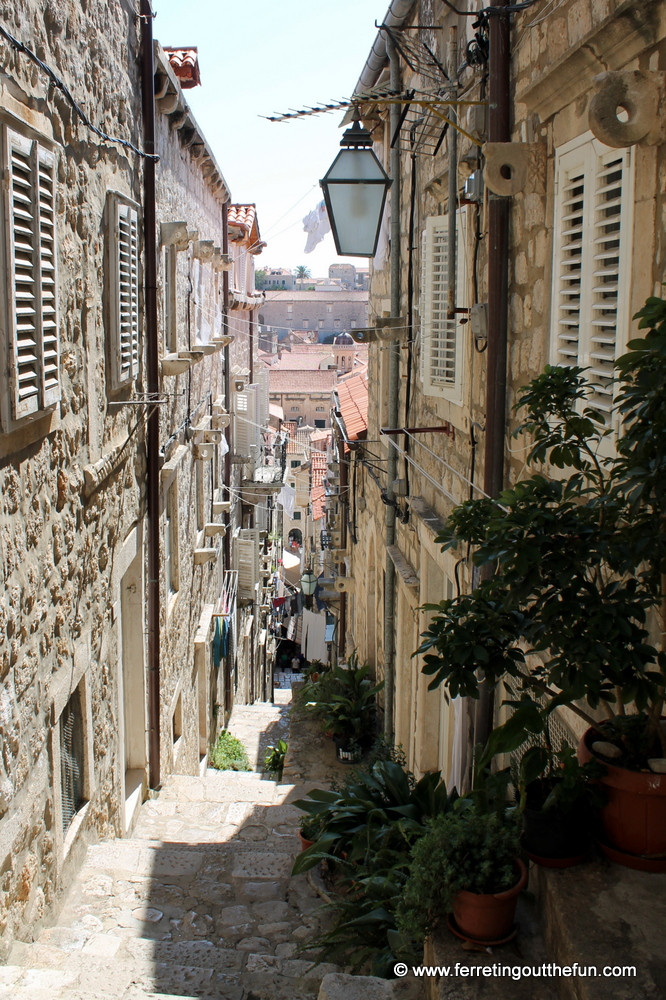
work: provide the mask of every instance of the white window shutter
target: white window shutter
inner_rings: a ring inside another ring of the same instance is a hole
[[[10,343],[9,348],[13,411],[13,416],[17,419],[39,410],[41,381],[41,352],[39,322],[39,305],[38,242],[35,202],[36,194],[35,171],[32,141],[7,128],[7,169],[8,183],[6,187],[10,277],[9,283]]]
[[[259,563],[259,531],[255,529],[240,529],[238,536],[234,541],[236,567],[238,571],[238,597],[254,599],[255,595],[255,587],[259,579],[260,568]]]
[[[42,398],[44,408],[57,403],[61,397],[59,369],[59,348],[57,294],[57,269],[55,203],[56,186],[55,181],[55,155],[50,151],[38,146],[37,163],[39,258],[39,272],[41,300]]]
[[[614,361],[625,347],[627,320],[624,300],[630,275],[625,274],[631,201],[629,197],[631,157],[630,150],[618,149],[596,157],[595,196],[592,245],[591,306],[589,347],[589,376],[595,387],[592,403],[600,409],[608,411],[612,407],[614,368]]]
[[[629,304],[628,300],[633,194],[633,165],[631,149],[610,149],[591,137],[586,138],[556,155],[555,226],[553,278],[552,361],[556,364],[589,368],[587,375],[594,389],[589,401],[601,411],[610,412],[613,396],[614,361],[626,346],[629,326]]]
[[[444,397],[457,401],[461,397],[463,354],[463,328],[458,316],[448,320],[448,297],[449,281],[448,258],[448,216],[428,217],[426,224],[422,270],[421,309],[423,390],[425,395]],[[466,304],[466,211],[457,212],[457,240],[456,307],[463,308]]]
[[[116,270],[115,279],[116,311],[115,323],[116,329],[116,371],[118,384],[123,384],[137,377],[139,369],[139,259],[138,236],[138,215],[136,210],[128,204],[116,201]]]
[[[587,144],[573,150],[558,159],[556,177],[555,257],[553,271],[553,359],[555,363],[570,366],[582,364],[581,324],[584,323],[587,310],[587,288],[585,284],[586,267],[584,261],[588,239],[590,191],[589,149]]]
[[[243,391],[234,393],[234,454],[248,458],[252,456],[252,449],[255,439],[256,425],[256,417],[255,408],[256,396],[253,390],[249,387]]]

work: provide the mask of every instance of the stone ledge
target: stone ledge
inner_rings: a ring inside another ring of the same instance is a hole
[[[599,974],[596,978],[560,978],[556,980],[560,1000],[644,1000],[663,1000],[666,996],[666,874],[656,875],[633,871],[599,859],[585,865],[559,871],[533,866],[530,873],[530,887],[538,899],[549,960],[563,966],[575,963],[596,966]],[[600,973],[605,965],[636,966],[637,976],[633,978],[605,978]]]

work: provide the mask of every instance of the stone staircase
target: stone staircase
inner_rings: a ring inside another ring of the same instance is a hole
[[[304,876],[289,878],[297,841],[300,812],[288,803],[314,785],[278,784],[256,772],[217,772],[210,770],[203,777],[170,777],[158,797],[143,804],[133,838],[102,842],[89,849],[85,864],[65,900],[56,925],[41,932],[35,943],[15,943],[6,966],[0,968],[0,1000],[191,1000],[315,1000],[323,975],[337,971],[334,966],[317,966],[297,949],[319,929],[321,900]],[[277,706],[262,706],[263,713],[280,711]]]

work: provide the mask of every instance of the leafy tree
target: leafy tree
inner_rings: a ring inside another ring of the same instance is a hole
[[[525,388],[517,406],[528,414],[516,432],[533,436],[528,463],[549,463],[564,473],[561,479],[548,479],[538,471],[494,499],[471,500],[454,509],[438,539],[445,548],[474,547],[474,562],[493,571],[473,592],[427,607],[436,613],[417,652],[425,654],[424,673],[432,676],[431,689],[444,684],[448,693],[478,697],[480,679],[493,687],[507,674],[517,679],[524,692],[547,699],[547,711],[564,704],[594,727],[600,726],[588,709],[601,708],[610,721],[602,731],[615,733],[628,746],[626,706],[633,704],[645,733],[640,752],[626,758],[629,766],[643,767],[646,756],[666,756],[666,736],[658,723],[664,707],[666,654],[650,644],[646,617],[659,608],[666,623],[665,587],[666,557],[666,301],[651,297],[637,316],[648,335],[629,344],[629,352],[617,361],[620,387],[615,406],[621,424],[614,457],[604,457],[603,440],[613,433],[603,414],[590,405],[592,389],[582,368],[549,367]]]
[[[300,265],[295,268],[294,273],[295,276],[300,283],[301,290],[303,290],[303,285],[305,280],[312,277],[310,269],[304,265]]]
[[[255,289],[261,290],[265,287],[266,283],[266,277],[267,273],[265,269],[259,269],[255,271]]]

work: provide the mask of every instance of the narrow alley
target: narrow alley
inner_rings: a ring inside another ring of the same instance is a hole
[[[89,849],[86,862],[69,892],[56,925],[42,932],[34,944],[16,943],[7,966],[0,968],[0,1000],[155,1000],[160,996],[248,1000],[256,996],[278,1000],[304,1000],[316,997],[322,977],[336,967],[322,964],[316,968],[298,949],[318,929],[321,901],[307,876],[290,879],[300,814],[290,803],[311,788],[329,780],[338,768],[330,742],[310,739],[307,728],[295,735],[282,784],[268,779],[260,772],[267,745],[288,737],[290,691],[276,691],[278,703],[236,707],[228,727],[246,746],[253,768],[252,772],[209,771],[202,777],[170,776],[159,796],[144,803],[132,839],[105,840]]]

